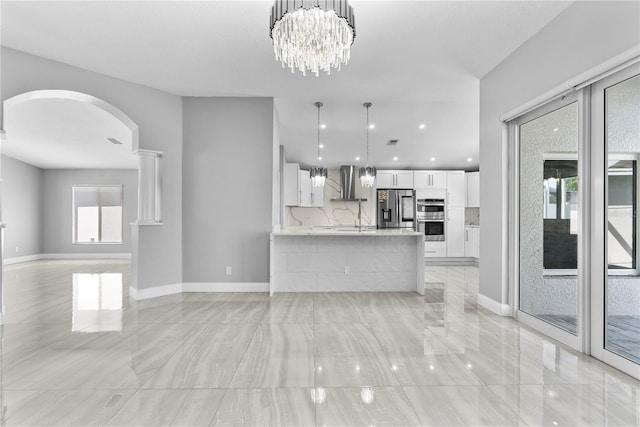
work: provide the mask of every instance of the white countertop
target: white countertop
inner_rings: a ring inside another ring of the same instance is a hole
[[[320,227],[308,227],[302,228],[287,228],[280,231],[271,233],[273,236],[372,236],[376,237],[387,236],[422,236],[423,234],[415,231],[399,230],[390,229],[382,230],[367,228],[363,227],[362,232],[355,228],[342,228]]]

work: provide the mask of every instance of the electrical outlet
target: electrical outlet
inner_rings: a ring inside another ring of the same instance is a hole
[[[350,273],[350,268],[349,266],[345,266],[344,270],[344,274],[347,275],[351,274]]]
[[[15,248],[15,252],[18,253],[19,252],[19,248],[17,245]]]
[[[232,267],[230,266],[226,266],[225,270],[225,274],[228,275],[232,275]]]

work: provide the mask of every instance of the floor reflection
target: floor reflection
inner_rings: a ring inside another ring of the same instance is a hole
[[[121,273],[74,273],[72,277],[73,293],[72,332],[99,332],[122,331],[123,325],[122,317],[123,309],[123,277]]]

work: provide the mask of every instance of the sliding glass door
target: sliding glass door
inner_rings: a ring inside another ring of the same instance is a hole
[[[593,157],[592,166],[593,200],[591,297],[591,351],[594,356],[640,378],[640,280],[638,260],[638,208],[639,190],[638,161],[640,157],[640,68],[637,64],[592,85],[592,143]]]
[[[580,273],[578,253],[580,234],[578,159],[580,128],[580,102],[576,93],[554,101],[518,119],[516,125],[518,153],[518,216],[519,220],[518,297],[518,307],[517,318],[574,347],[578,346],[578,277]]]

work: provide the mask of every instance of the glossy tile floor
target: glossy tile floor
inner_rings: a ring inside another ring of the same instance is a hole
[[[166,426],[279,426],[513,426],[517,425],[640,426],[640,382],[593,359],[576,353],[507,318],[498,317],[477,306],[478,270],[473,267],[427,267],[424,298],[416,293],[282,294],[270,298],[263,294],[187,294],[137,302],[128,300],[129,264],[122,262],[37,261],[5,267],[6,322],[1,340],[2,370],[0,394],[3,426]]]

